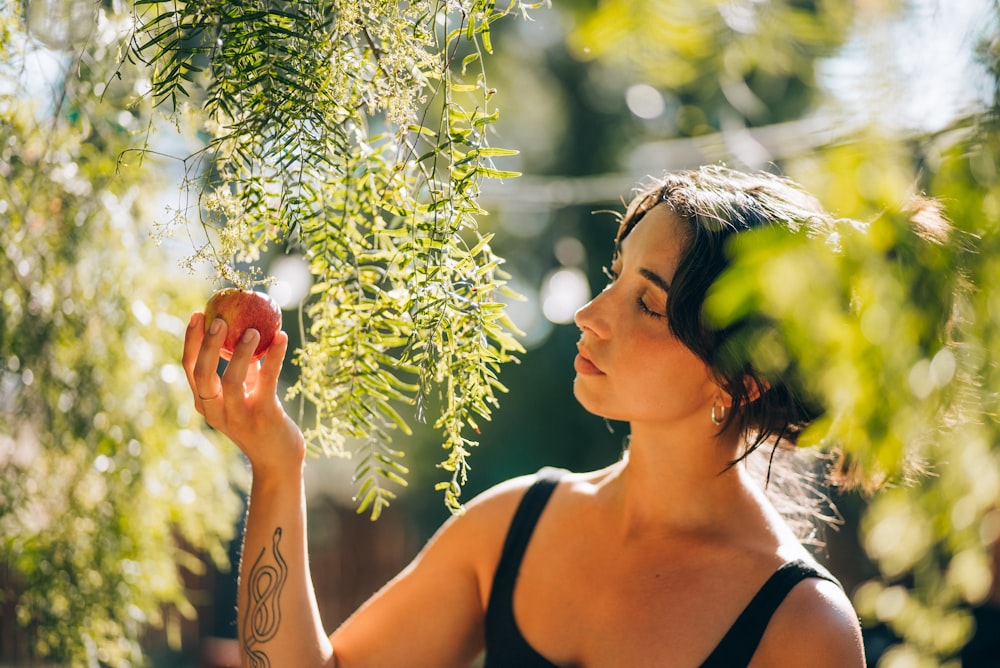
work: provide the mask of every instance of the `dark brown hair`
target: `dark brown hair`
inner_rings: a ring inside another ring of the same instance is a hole
[[[719,430],[738,429],[747,446],[733,464],[748,456],[765,443],[795,445],[801,432],[822,413],[822,406],[807,395],[794,361],[779,372],[764,373],[753,365],[748,344],[765,330],[778,331],[763,314],[751,314],[724,328],[713,327],[704,316],[704,303],[712,285],[730,264],[730,238],[743,232],[776,226],[791,232],[831,241],[842,223],[825,210],[815,198],[789,179],[764,172],[745,173],[714,165],[696,170],[669,173],[639,190],[637,207],[622,220],[615,241],[615,250],[647,212],[657,206],[667,206],[686,225],[688,233],[667,301],[668,324],[673,334],[710,367],[723,390],[729,394],[733,402]],[[926,332],[936,346],[947,340],[955,285],[942,285],[937,274],[920,269],[926,262],[920,256],[951,242],[952,229],[938,202],[916,195],[895,214],[908,229],[885,252],[916,271],[911,278],[913,299],[938,305],[940,332],[932,328]],[[864,471],[837,447],[833,448],[829,480],[842,487],[876,488],[886,480],[880,471]],[[917,462],[904,462],[903,474],[920,467]]]
[[[781,374],[764,376],[736,346],[747,328],[768,326],[764,319],[749,318],[734,326],[716,330],[704,319],[703,306],[711,285],[728,266],[727,243],[734,234],[775,225],[806,234],[821,234],[833,231],[834,221],[817,200],[788,179],[762,172],[745,173],[714,165],[697,170],[669,173],[639,191],[639,203],[634,212],[622,220],[616,239],[616,248],[648,211],[656,206],[668,206],[688,228],[689,234],[673,279],[667,305],[668,322],[673,334],[712,369],[717,379],[733,402],[720,429],[737,427],[749,443],[740,460],[767,441],[795,443],[800,432],[819,414],[819,408],[808,401],[796,383],[794,365]]]

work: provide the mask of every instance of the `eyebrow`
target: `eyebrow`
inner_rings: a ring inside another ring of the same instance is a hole
[[[669,293],[670,289],[669,283],[659,275],[651,270],[646,268],[639,268],[638,273],[652,283],[664,291]]]

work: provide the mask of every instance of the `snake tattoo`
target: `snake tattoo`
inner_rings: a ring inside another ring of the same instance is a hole
[[[247,609],[243,622],[244,668],[271,668],[270,658],[259,646],[271,640],[276,634],[281,622],[281,614],[279,599],[288,575],[288,568],[279,548],[283,530],[278,526],[272,536],[272,551],[274,563],[262,563],[267,549],[263,547],[249,572],[247,582]]]

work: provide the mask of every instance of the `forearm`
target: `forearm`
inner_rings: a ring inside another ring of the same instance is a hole
[[[332,649],[320,619],[308,563],[305,498],[301,475],[295,480],[272,481],[255,476],[252,486],[240,570],[238,613],[240,651],[244,668],[279,668],[285,666],[311,667],[333,665]]]
[[[333,665],[333,652],[320,620],[308,565],[303,470],[305,443],[301,431],[285,412],[278,397],[278,381],[289,338],[279,331],[261,363],[253,357],[260,334],[251,328],[242,337],[220,378],[217,365],[227,333],[226,321],[215,318],[206,332],[204,314],[194,313],[186,331],[182,361],[198,411],[210,425],[232,439],[248,457],[254,471],[240,570],[238,598],[238,632],[243,668],[308,668]]]

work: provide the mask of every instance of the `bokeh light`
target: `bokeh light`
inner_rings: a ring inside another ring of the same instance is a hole
[[[634,115],[643,119],[653,119],[662,115],[665,110],[665,103],[662,95],[657,89],[648,84],[636,84],[628,88],[625,93],[627,106]]]
[[[567,324],[572,323],[576,311],[590,299],[591,292],[586,275],[579,269],[572,267],[565,267],[549,273],[544,279],[541,293],[542,303],[542,311],[547,319],[556,324]]]
[[[274,281],[268,288],[267,292],[278,304],[283,311],[297,307],[307,296],[312,285],[312,278],[307,262],[299,255],[284,255],[276,258],[270,265],[269,272]]]

